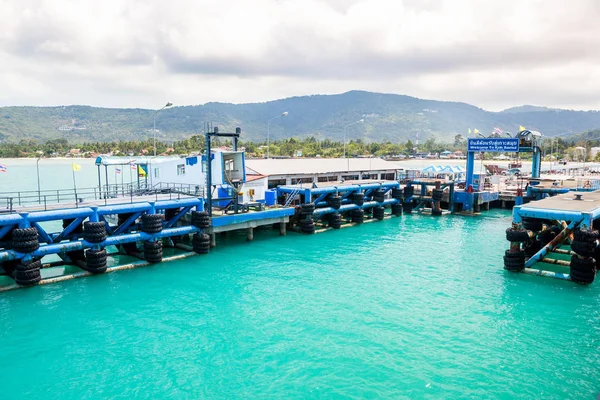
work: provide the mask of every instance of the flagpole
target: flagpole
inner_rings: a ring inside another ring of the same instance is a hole
[[[122,169],[120,173],[121,177],[121,182],[122,190],[122,194],[124,197],[124,180],[123,176],[124,176]]]

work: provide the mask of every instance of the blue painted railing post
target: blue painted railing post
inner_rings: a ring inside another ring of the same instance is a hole
[[[89,217],[89,221],[92,222],[99,222],[98,207],[90,207],[92,210],[92,212],[90,216]]]
[[[19,213],[22,218],[19,224],[19,228],[23,229],[28,228],[30,227],[30,223],[28,219],[29,213],[25,213],[27,212],[23,213]]]
[[[156,211],[155,202],[149,202],[150,206],[150,208],[147,213],[150,214],[156,214]]]
[[[465,188],[468,189],[470,185],[471,186],[473,185],[474,175],[474,173],[475,153],[471,151],[470,150],[467,154],[467,166],[466,177]]]

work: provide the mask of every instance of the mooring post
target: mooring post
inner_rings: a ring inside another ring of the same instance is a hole
[[[280,232],[280,236],[285,236],[286,234],[286,226],[287,228],[286,222],[282,221],[279,224]]]
[[[212,248],[216,247],[216,235],[215,233],[211,233],[210,236],[210,244]]]
[[[253,227],[248,227],[247,230],[247,241],[252,241],[254,237],[253,232]]]

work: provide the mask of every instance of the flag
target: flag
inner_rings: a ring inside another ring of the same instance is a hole
[[[72,169],[75,173],[76,172],[81,170],[81,165],[79,164],[72,163]]]
[[[520,126],[519,129],[519,131],[523,131],[527,129],[523,126]]]
[[[468,131],[469,136],[472,132],[470,128],[469,127]]]
[[[136,170],[137,169],[135,164],[134,162],[130,162],[129,164],[131,169],[134,170]]]
[[[115,168],[115,172],[116,174],[120,174],[121,173],[121,169],[119,168]]]
[[[138,167],[138,174],[141,178],[142,177],[146,176],[146,172],[142,167],[141,165],[136,166]]]
[[[0,165],[0,173],[7,173],[7,167],[5,165],[1,164]]]
[[[496,127],[494,127],[493,132],[498,134],[502,134],[503,132],[502,130]]]
[[[474,129],[473,132],[473,134],[478,134],[479,132],[479,130],[478,129]]]

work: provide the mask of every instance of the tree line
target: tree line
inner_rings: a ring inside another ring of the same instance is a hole
[[[456,135],[452,144],[438,141],[434,138],[429,138],[422,143],[417,144],[410,140],[403,143],[381,142],[366,142],[360,139],[352,140],[346,143],[329,139],[319,140],[314,137],[291,138],[270,141],[268,152],[271,157],[292,157],[296,156],[309,157],[321,157],[368,156],[382,157],[414,154],[418,152],[429,153],[440,153],[444,151],[466,151],[466,138],[461,135]],[[54,139],[41,142],[29,139],[24,139],[18,142],[0,142],[0,157],[7,158],[32,157],[62,157],[66,156],[91,157],[103,154],[119,156],[131,156],[154,155],[154,143],[152,139],[133,141],[95,142],[71,143],[65,139]],[[589,161],[590,148],[600,146],[600,139],[571,141],[558,138],[554,140],[546,139],[540,143],[545,158],[579,160],[585,157]],[[185,139],[169,143],[162,141],[156,142],[157,155],[186,155],[205,152],[205,135],[193,135]],[[239,147],[244,149],[249,157],[264,157],[267,153],[267,143],[263,141],[239,141]],[[231,141],[217,138],[212,141],[214,147],[224,146],[231,147]]]

